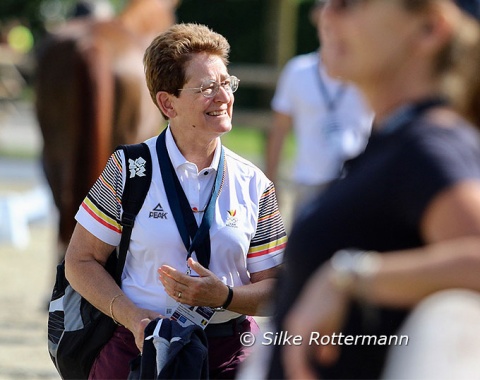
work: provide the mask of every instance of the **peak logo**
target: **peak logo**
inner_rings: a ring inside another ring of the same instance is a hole
[[[168,213],[164,211],[164,210],[160,203],[158,203],[156,207],[149,213],[149,218],[160,219],[167,219],[167,215]]]

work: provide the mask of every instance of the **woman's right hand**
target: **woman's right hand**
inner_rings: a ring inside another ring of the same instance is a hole
[[[138,316],[130,326],[125,326],[134,334],[135,342],[141,353],[143,349],[144,338],[145,339],[144,333],[145,329],[150,322],[158,317],[162,318],[166,318],[156,312],[146,309],[138,309],[138,312],[136,313]]]

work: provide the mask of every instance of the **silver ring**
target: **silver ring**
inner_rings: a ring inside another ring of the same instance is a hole
[[[182,292],[178,292],[177,296],[180,300],[182,296]]]

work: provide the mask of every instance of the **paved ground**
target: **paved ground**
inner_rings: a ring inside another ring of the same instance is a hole
[[[46,334],[47,314],[46,309],[47,299],[51,288],[50,273],[52,254],[53,230],[49,223],[43,222],[31,226],[31,239],[25,250],[19,250],[3,244],[0,248],[0,277],[1,281],[0,294],[0,379],[55,379],[59,378],[48,355],[46,341]]]
[[[44,184],[40,169],[35,159],[8,159],[0,154],[0,220],[11,227],[16,226],[18,240],[14,243],[10,236],[0,235],[0,379],[55,379],[59,378],[49,358],[46,344],[47,302],[52,285],[52,274],[55,228],[54,230],[55,211],[45,204],[45,198],[37,197]],[[41,141],[31,114],[31,107],[27,105],[19,105],[19,107],[0,108],[0,151],[14,151],[31,155],[39,152]],[[28,208],[23,214],[25,218],[19,218],[19,213],[11,214],[6,206],[7,198],[10,203],[26,204]],[[28,222],[28,229],[21,228],[24,222]]]

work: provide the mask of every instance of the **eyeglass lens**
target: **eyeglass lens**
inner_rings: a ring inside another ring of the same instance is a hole
[[[212,80],[207,84],[201,86],[201,90],[202,94],[206,97],[211,97],[215,96],[218,92],[221,86],[228,92],[234,93],[238,88],[239,83],[239,79],[235,76],[231,76],[221,83]]]

